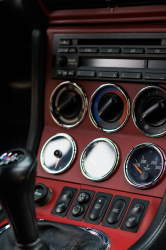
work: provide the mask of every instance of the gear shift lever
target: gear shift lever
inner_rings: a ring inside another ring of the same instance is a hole
[[[35,156],[29,151],[22,149],[10,151],[0,156],[0,201],[3,209],[10,224],[15,237],[14,241],[12,231],[8,230],[0,235],[0,248],[4,249],[13,250],[46,250],[69,249],[84,250],[90,247],[91,243],[91,250],[106,249],[101,247],[103,244],[102,240],[98,237],[75,226],[53,222],[47,221],[40,221],[37,226],[36,220],[34,200],[35,180],[37,164]]]
[[[3,209],[12,228],[18,245],[26,246],[27,245],[37,243],[38,239],[38,229],[36,221],[35,209],[34,202],[34,196],[35,182],[37,163],[35,156],[30,152],[26,150],[22,149],[13,150],[6,153],[1,156],[0,160],[0,201]]]

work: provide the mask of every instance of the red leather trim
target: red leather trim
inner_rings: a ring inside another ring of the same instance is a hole
[[[139,6],[127,7],[103,8],[89,9],[61,10],[56,10],[52,11],[49,13],[48,9],[43,4],[42,0],[37,0],[37,1],[41,7],[41,8],[47,17],[48,17],[50,25],[55,24],[69,24],[96,23],[121,23],[126,22],[124,23],[131,22],[152,22],[165,21],[166,19],[166,5]]]

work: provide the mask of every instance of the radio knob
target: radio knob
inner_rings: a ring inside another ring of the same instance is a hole
[[[146,123],[152,126],[156,127],[160,126],[166,122],[166,100],[165,100],[161,97],[153,97],[149,99],[148,99],[143,108],[142,119],[146,121]]]
[[[98,113],[100,117],[104,120],[108,122],[114,122],[120,118],[122,114],[123,110],[123,102],[121,98],[118,95],[114,94],[106,94],[101,99],[99,103],[98,109]]]
[[[58,58],[57,63],[60,67],[65,67],[67,64],[67,58],[64,56],[62,56]]]

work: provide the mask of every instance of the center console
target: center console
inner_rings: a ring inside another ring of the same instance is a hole
[[[36,208],[38,218],[46,219],[101,230],[109,236],[111,244],[111,249],[128,249],[144,234],[152,222],[158,210],[165,191],[165,140],[166,127],[165,108],[166,98],[165,89],[166,63],[165,59],[166,49],[166,37],[164,33],[149,32],[139,33],[112,33],[108,26],[107,32],[103,33],[101,27],[97,34],[92,26],[88,28],[88,33],[83,32],[85,27],[67,29],[67,27],[60,32],[60,28],[49,28],[47,32],[47,57],[45,95],[45,106],[44,110],[45,122],[38,152],[38,162],[37,183],[43,183],[52,191],[51,199],[44,206]],[[118,237],[122,238],[118,244]]]

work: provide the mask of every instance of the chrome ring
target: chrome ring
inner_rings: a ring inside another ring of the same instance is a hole
[[[166,94],[166,90],[164,88],[156,86],[148,86],[144,88],[139,91],[135,97],[132,104],[132,118],[135,125],[139,131],[140,131],[147,136],[153,138],[157,137],[161,137],[165,135],[166,133],[166,131],[162,133],[158,134],[150,134],[143,130],[143,128],[140,128],[140,127],[135,114],[135,108],[136,102],[138,98],[141,93],[148,89],[154,89],[152,88],[158,89],[165,92]]]
[[[72,137],[67,134],[63,133],[59,133],[55,135],[48,139],[42,148],[40,156],[40,161],[43,168],[46,172],[53,174],[58,174],[62,173],[68,169],[70,167],[74,160],[76,155],[77,150],[75,141],[74,141]],[[51,170],[45,165],[44,160],[44,153],[45,149],[50,142],[55,138],[59,137],[60,136],[67,138],[70,142],[72,147],[72,155],[70,161],[68,163],[62,170],[56,171]]]
[[[89,116],[92,123],[96,128],[101,130],[107,133],[112,133],[116,132],[122,128],[127,122],[129,118],[130,114],[130,110],[131,106],[130,104],[130,100],[126,94],[120,87],[116,85],[111,83],[107,83],[102,85],[98,88],[95,91],[92,95],[89,102],[89,109],[88,107],[89,112]],[[112,87],[116,88],[121,92],[125,99],[127,106],[127,113],[125,118],[123,122],[118,128],[109,130],[107,129],[105,129],[99,126],[95,119],[94,119],[92,111],[92,104],[95,97],[96,93],[100,91],[102,89],[107,87]]]
[[[116,168],[118,164],[119,160],[119,152],[118,148],[114,142],[109,139],[105,138],[98,138],[94,140],[87,145],[84,149],[81,155],[80,160],[80,166],[82,174],[88,179],[92,180],[93,181],[100,181],[105,179],[109,177],[113,172]],[[113,165],[111,169],[108,173],[104,175],[99,178],[100,177],[93,177],[88,174],[84,167],[84,158],[88,149],[95,143],[98,142],[102,142],[100,141],[105,142],[106,142],[110,144],[114,150],[115,154],[115,160]]]
[[[86,115],[88,107],[88,100],[86,94],[83,90],[78,84],[74,82],[66,81],[67,82],[63,82],[58,85],[53,91],[50,98],[49,104],[49,108],[51,116],[55,123],[60,126],[63,127],[70,129],[70,128],[74,128],[80,124],[84,119]],[[71,125],[68,125],[64,123],[62,123],[54,116],[53,105],[53,101],[55,93],[66,84],[70,84],[75,86],[78,90],[83,101],[84,107],[84,111],[81,118],[80,119],[80,120]]]
[[[130,151],[125,160],[124,165],[124,173],[125,177],[128,182],[128,183],[137,188],[142,189],[146,189],[151,187],[158,182],[161,177],[162,177],[165,170],[166,164],[166,158],[164,152],[156,145],[152,143],[143,143],[141,144],[140,144],[136,146]],[[162,168],[160,173],[156,179],[154,180],[156,181],[154,181],[147,185],[148,184],[144,185],[138,185],[131,181],[130,180],[127,174],[127,166],[130,159],[134,151],[143,146],[148,146],[152,147],[159,153],[162,160]]]

